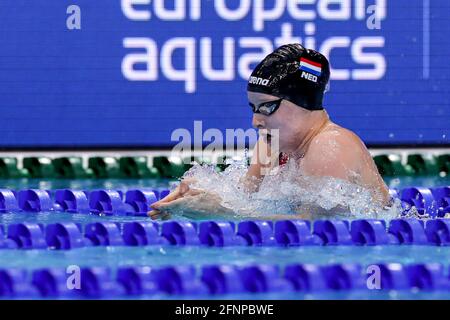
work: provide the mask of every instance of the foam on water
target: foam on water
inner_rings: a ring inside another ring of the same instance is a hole
[[[265,176],[258,191],[252,193],[247,191],[242,182],[248,169],[246,158],[244,160],[232,162],[224,172],[217,172],[213,166],[195,164],[182,178],[193,178],[191,188],[200,189],[220,196],[222,206],[234,212],[237,217],[258,217],[266,215],[289,214],[303,213],[302,211],[310,211],[313,219],[329,217],[356,218],[370,218],[391,219],[399,216],[402,210],[399,201],[388,207],[384,207],[376,202],[372,191],[361,186],[344,180],[328,177],[311,177],[299,175],[299,169],[295,161],[289,161],[286,165],[274,168],[270,174]]]

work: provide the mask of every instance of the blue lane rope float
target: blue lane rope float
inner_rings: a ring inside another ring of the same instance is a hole
[[[81,226],[71,222],[63,222],[59,223],[51,224],[46,226],[45,237],[48,248],[53,248],[57,250],[68,250],[74,248],[79,248],[85,246],[85,242]],[[87,238],[87,231],[86,236]]]
[[[61,211],[71,213],[90,213],[90,208],[88,198],[88,193],[78,190],[69,190],[65,189],[63,190],[56,190],[55,195],[55,202],[54,207],[56,211]]]
[[[29,189],[31,190],[23,190],[19,191],[17,196],[19,208],[23,211],[30,212],[37,212],[48,211],[53,210],[53,204],[50,192],[43,190],[35,190]]]
[[[158,245],[162,243],[162,240],[160,239],[159,232],[160,228],[158,223],[148,221],[150,222],[135,222],[125,223],[123,226],[123,236],[124,244],[128,246],[137,246]]]
[[[213,221],[196,222],[190,221],[171,221],[159,223],[151,221],[141,221],[120,223],[116,222],[97,222],[84,225],[68,222],[64,222],[45,225],[31,222],[18,223],[5,226],[0,224],[0,249],[41,249],[64,250],[93,246],[145,246],[149,245],[172,246],[196,246],[215,247],[238,246],[279,246],[283,247],[304,246],[328,246],[345,245],[364,246],[387,245],[423,245],[450,246],[450,219],[433,219],[426,221],[410,218],[390,220],[389,225],[383,220],[367,219],[355,220],[351,222],[343,220],[319,220],[312,223],[303,220],[269,221],[243,221],[238,223]]]
[[[68,189],[58,190],[42,190],[32,189],[16,191],[5,189],[0,189],[0,213],[29,212],[37,212],[52,211],[74,213],[89,214],[144,216],[151,209],[150,205],[156,201],[165,197],[170,191],[166,189],[134,189],[125,191],[121,190],[72,190]],[[450,186],[445,187],[433,188],[412,187],[399,190],[391,188],[390,193],[393,198],[401,201],[406,214],[414,206],[420,215],[427,215],[431,217],[445,217],[446,214],[450,214]]]
[[[384,263],[365,266],[350,263],[346,264],[317,265],[311,264],[293,264],[285,266],[262,264],[240,266],[232,265],[207,265],[196,267],[191,265],[158,267],[142,266],[119,267],[116,271],[106,267],[88,267],[80,269],[79,286],[68,286],[68,275],[65,269],[57,268],[46,268],[34,270],[0,269],[0,298],[7,298],[90,298],[94,299],[146,295],[169,295],[184,296],[220,295],[248,293],[311,293],[340,291],[367,292],[373,289],[368,286],[369,278],[374,272],[367,270],[377,270],[380,277],[377,289],[403,291],[407,290],[446,291],[450,290],[449,268],[441,264],[422,264],[404,265],[396,263]]]
[[[35,189],[21,190],[18,193],[13,190],[4,189],[0,189],[0,214],[4,213],[25,212],[41,212],[50,211],[74,213],[90,214],[145,216],[150,209],[150,205],[160,199],[166,196],[170,191],[166,189],[159,190],[155,189],[135,189],[126,191],[125,193],[121,190],[96,190],[88,191],[64,189],[60,190],[39,190]]]
[[[19,211],[18,203],[17,200],[16,196],[12,190],[4,189],[0,189],[0,213],[15,212]]]

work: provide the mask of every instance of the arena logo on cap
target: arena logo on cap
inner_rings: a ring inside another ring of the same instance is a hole
[[[268,79],[258,78],[260,77],[251,76],[249,80],[249,83],[252,84],[267,86],[268,86],[269,82],[269,80]]]
[[[321,64],[317,62],[312,61],[305,58],[301,58],[300,61],[300,65],[299,70],[303,71],[301,75],[301,77],[306,79],[310,81],[317,82],[318,78],[321,74]]]

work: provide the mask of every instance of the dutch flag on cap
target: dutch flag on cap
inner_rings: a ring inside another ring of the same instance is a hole
[[[300,65],[299,69],[304,71],[308,72],[317,76],[320,76],[321,74],[321,64],[307,59],[305,58],[300,58]]]

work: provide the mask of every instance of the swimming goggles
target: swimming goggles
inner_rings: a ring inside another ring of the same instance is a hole
[[[277,100],[266,102],[264,102],[258,105],[257,106],[251,103],[249,103],[249,104],[252,109],[253,113],[260,113],[266,116],[268,116],[274,113],[279,107],[283,99],[282,98]]]

